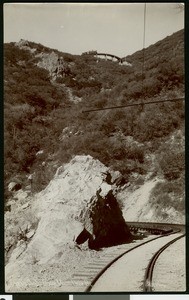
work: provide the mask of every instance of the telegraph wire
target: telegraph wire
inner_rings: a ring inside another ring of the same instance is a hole
[[[143,102],[144,100],[145,102],[146,94],[144,90],[144,81],[145,65],[145,39],[146,35],[145,37],[146,33],[146,2],[144,5],[144,22],[143,29],[144,27],[143,32],[143,55],[142,70],[142,85],[143,97],[142,106],[142,110],[143,108]]]
[[[184,97],[180,98],[170,99],[156,101],[152,101],[146,102],[145,103],[146,95],[144,88],[144,82],[145,64],[145,48],[146,30],[146,13],[147,7],[145,2],[144,5],[144,20],[143,29],[144,27],[143,34],[143,51],[142,70],[142,82],[143,100],[139,103],[134,103],[126,105],[116,106],[107,107],[101,108],[95,108],[87,110],[84,110],[81,112],[86,113],[97,111],[101,111],[113,109],[117,109],[130,107],[137,106],[142,106],[142,110],[144,105],[155,104],[164,103],[162,102],[180,101],[185,100],[185,98]]]
[[[102,111],[107,110],[124,108],[136,106],[142,106],[142,110],[144,105],[155,104],[159,104],[165,102],[184,101],[185,99],[184,97],[171,99],[153,101],[145,102],[146,97],[146,93],[144,91],[144,82],[145,64],[145,48],[146,30],[146,13],[147,7],[145,2],[144,5],[144,22],[143,26],[144,30],[143,35],[143,52],[142,71],[142,82],[143,100],[139,103],[134,103],[126,105],[116,106],[107,107],[101,108],[94,108],[87,110],[82,110],[82,113],[86,113],[98,111]],[[68,106],[63,106],[63,108],[70,108],[74,106],[70,105]]]
[[[141,103],[133,103],[131,104],[118,106],[114,106],[102,108],[96,108],[88,110],[84,110],[82,111],[83,113],[87,113],[95,111],[100,111],[104,110],[117,109],[130,107],[137,106],[141,106]],[[143,102],[143,105],[156,104],[162,103],[164,102],[168,102],[181,101],[186,99],[184,97],[182,98],[168,99],[164,100],[145,102]]]

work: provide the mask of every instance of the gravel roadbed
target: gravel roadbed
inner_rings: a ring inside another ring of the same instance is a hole
[[[167,236],[157,239],[138,248],[132,251],[125,255],[112,265],[99,279],[95,284],[91,291],[94,292],[134,292],[138,291],[143,292],[143,284],[145,272],[146,269],[150,260],[157,250],[158,250],[168,242],[174,238],[181,235],[179,234],[175,234],[173,235]],[[164,291],[161,285],[157,291]],[[183,258],[183,251],[181,254]]]
[[[185,257],[186,259],[185,248],[185,237],[177,241],[170,246],[162,253],[158,259],[156,264],[155,265],[153,277],[153,289],[154,291],[158,291],[160,290],[177,292],[186,290],[186,279],[185,272],[186,264]]]

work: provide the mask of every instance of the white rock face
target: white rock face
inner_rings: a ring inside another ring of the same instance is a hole
[[[36,57],[40,58],[41,59],[37,64],[38,67],[43,68],[49,71],[49,72],[53,72],[51,71],[54,70],[57,66],[58,56],[53,50],[50,54],[41,52],[41,53],[36,55]]]
[[[51,268],[51,263],[59,265],[60,253],[63,266],[67,265],[68,270],[70,265],[72,269],[77,265],[76,252],[79,251],[79,258],[84,253],[76,247],[76,243],[85,247],[85,251],[87,250],[85,241],[86,239],[85,234],[91,239],[93,244],[89,240],[89,247],[94,244],[94,240],[99,245],[104,239],[106,245],[110,242],[117,243],[119,240],[131,235],[125,222],[116,199],[112,191],[113,186],[106,182],[108,170],[108,182],[111,182],[111,178],[118,178],[119,174],[115,174],[99,161],[89,156],[77,156],[64,166],[59,167],[53,179],[45,189],[35,196],[37,197],[33,199],[28,207],[28,199],[23,199],[19,198],[15,205],[15,210],[21,215],[29,214],[32,225],[24,230],[24,225],[22,221],[21,231],[26,235],[18,242],[16,247],[12,252],[5,269],[6,285],[8,290],[16,291],[27,290],[27,278],[29,275],[30,281],[37,276],[32,270],[32,268],[38,269],[45,266],[47,269]],[[35,228],[32,221],[34,217],[38,220]],[[34,288],[29,283],[30,289]],[[7,235],[7,241],[11,238]],[[20,202],[20,212],[18,207]],[[84,231],[84,241],[82,235]],[[54,271],[53,276],[57,276]],[[63,276],[68,276],[65,272]],[[7,219],[10,214],[7,213]],[[12,209],[11,214],[14,214]]]
[[[89,155],[87,156],[77,156],[64,166],[59,167],[53,179],[46,188],[37,195],[30,208],[39,221],[37,229],[27,247],[27,250],[21,255],[19,259],[28,260],[34,255],[37,256],[39,263],[45,263],[52,258],[55,254],[60,249],[66,244],[71,244],[75,241],[77,237],[84,229],[84,224],[81,220],[81,215],[83,210],[86,211],[90,205],[91,198],[96,196],[96,194],[99,190],[99,194],[102,199],[111,191],[112,187],[111,185],[105,182],[105,174],[109,169],[99,161],[94,159]],[[23,208],[28,207],[26,203]],[[116,172],[116,178],[118,175]],[[113,174],[110,170],[109,172]]]

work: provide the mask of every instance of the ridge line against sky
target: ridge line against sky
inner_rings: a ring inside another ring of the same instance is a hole
[[[4,42],[18,42],[21,38],[27,40],[35,42],[54,49],[73,54],[81,54],[86,51],[91,50],[96,50],[99,52],[105,52],[114,54],[121,57],[131,54],[143,48],[144,20],[144,7],[145,3],[4,3]],[[180,3],[153,3],[146,3],[146,19],[145,48],[152,44],[179,30],[184,28],[184,4],[181,8]]]

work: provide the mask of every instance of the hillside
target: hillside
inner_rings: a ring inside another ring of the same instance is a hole
[[[144,181],[146,176],[159,176],[164,178],[166,182],[180,185],[184,175],[184,110],[183,101],[170,102],[88,113],[82,112],[88,108],[101,108],[107,106],[124,105],[132,103],[176,98],[184,96],[184,60],[183,29],[145,49],[145,78],[142,82],[141,63],[143,51],[139,51],[126,58],[132,66],[120,65],[114,62],[101,60],[97,63],[94,57],[89,55],[77,56],[60,52],[32,42],[22,40],[18,43],[4,44],[4,107],[5,193],[7,200],[11,195],[8,188],[10,182],[18,183],[25,190],[31,182],[28,178],[32,174],[32,193],[39,192],[46,186],[56,172],[57,167],[69,161],[74,156],[79,154],[90,155],[113,169],[121,172],[127,182],[134,182],[139,175]]]
[[[177,129],[183,131],[184,117],[183,102],[169,102],[157,105],[147,105],[143,107],[131,107],[126,109],[105,111],[86,114],[81,112],[89,108],[122,105],[139,101],[159,100],[184,96],[184,62],[183,31],[179,31],[171,36],[145,49],[145,78],[142,84],[141,61],[143,51],[139,51],[126,58],[133,66],[120,66],[114,62],[101,60],[97,64],[93,56],[75,56],[47,48],[39,44],[23,41],[19,43],[4,44],[4,100],[5,148],[5,190],[12,180],[21,181],[23,187],[27,185],[26,176],[35,172],[35,177],[33,181],[33,191],[39,191],[46,186],[59,165],[69,161],[75,154],[89,154],[106,164],[122,172],[127,181],[132,172],[143,174],[147,173],[145,157],[157,152],[159,160],[164,153],[163,145]],[[63,57],[64,63],[69,70],[68,77],[64,74],[56,77],[52,82],[52,71],[58,57]],[[156,172],[165,173],[167,167],[159,161]],[[168,159],[173,158],[176,154],[172,149]],[[177,175],[170,174],[171,177],[180,177],[179,170]],[[167,151],[171,147],[168,142]],[[75,97],[80,100],[74,102]],[[141,89],[144,82],[144,90]],[[133,141],[129,142],[131,136]]]
[[[132,240],[126,221],[147,221],[184,223],[185,217],[184,188],[185,153],[184,118],[184,101],[164,102],[142,106],[142,103],[184,97],[184,39],[182,30],[149,47],[125,58],[131,65],[121,65],[115,62],[101,59],[97,62],[95,57],[90,55],[72,55],[31,42],[22,40],[17,43],[4,44],[4,106],[5,218],[6,284],[8,291],[42,291],[45,283],[48,291],[53,285],[53,291],[62,291],[63,282],[73,275],[75,269],[79,269],[83,262],[88,263],[92,256],[98,258],[107,247]],[[89,109],[131,104],[140,103],[141,105],[119,109],[103,110],[96,112],[84,112]],[[55,284],[56,273],[61,279],[60,286]],[[144,73],[142,73],[143,52],[145,55]],[[93,251],[105,246],[102,252]],[[25,279],[28,274],[29,282]]]

